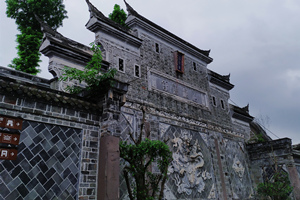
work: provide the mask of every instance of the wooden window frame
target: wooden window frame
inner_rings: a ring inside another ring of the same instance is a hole
[[[178,51],[175,51],[174,55],[175,63],[175,71],[183,74],[184,72],[184,54]]]

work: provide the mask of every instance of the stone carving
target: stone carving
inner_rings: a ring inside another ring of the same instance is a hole
[[[163,80],[161,81],[162,89],[162,90],[168,92],[169,88],[168,90],[169,86],[169,85],[167,81]]]
[[[200,133],[201,136],[207,146],[209,146],[208,142],[208,138],[207,134],[203,133]]]
[[[228,142],[228,139],[223,139],[224,146],[226,147]]]
[[[244,152],[244,144],[242,142],[238,142],[239,145],[242,151]]]
[[[190,132],[186,130],[182,130],[181,137],[176,137],[174,133],[171,142],[174,150],[173,155],[173,160],[168,170],[172,174],[174,174],[173,179],[177,188],[177,192],[180,194],[184,193],[190,196],[194,189],[199,193],[203,192],[205,188],[205,183],[204,181],[208,179],[213,179],[210,173],[203,169],[204,164],[204,160],[198,140],[192,142],[192,138]]]
[[[240,161],[237,157],[238,156],[235,156],[232,167],[234,170],[238,175],[240,179],[242,179],[244,174],[245,169]]]
[[[236,199],[240,199],[236,193],[234,191],[233,193],[233,198]]]
[[[210,191],[209,196],[206,198],[211,199],[215,199],[216,197],[216,191],[215,184],[213,184]]]
[[[173,200],[177,199],[174,195],[171,190],[168,186],[165,186],[164,195],[165,199],[172,200]]]
[[[165,124],[161,123],[159,125],[160,135],[161,139],[162,137],[163,139],[166,132],[170,126],[170,125]]]

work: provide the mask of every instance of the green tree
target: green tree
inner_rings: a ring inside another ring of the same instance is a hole
[[[51,28],[56,29],[62,25],[63,19],[67,18],[66,14],[67,12],[63,4],[63,0],[6,0],[7,8],[6,12],[7,16],[16,20],[17,28],[20,32],[17,36],[17,43],[18,57],[13,59],[12,64],[8,65],[11,67],[21,71],[36,75],[40,71],[38,68],[38,64],[40,61],[40,55],[39,49],[43,35],[40,24],[35,17],[36,14],[42,21],[47,23]]]
[[[127,142],[121,141],[120,144],[120,157],[124,159],[129,165],[125,166],[123,171],[129,195],[130,200],[161,200],[163,197],[164,184],[166,183],[168,167],[172,160],[172,153],[169,149],[168,145],[161,141],[148,139],[142,140],[142,136],[145,119],[145,110],[146,109],[142,108],[143,116],[140,133],[137,139],[134,139],[133,135],[134,134],[130,133],[130,137],[135,144],[127,144]],[[151,166],[153,162],[156,162],[160,173],[152,173]],[[130,182],[129,173],[134,180],[134,184],[131,184]]]
[[[94,53],[91,59],[86,66],[85,65],[84,71],[79,70],[75,68],[65,67],[64,69],[64,73],[60,79],[60,80],[65,81],[69,81],[76,80],[80,83],[84,82],[87,86],[84,88],[81,87],[76,85],[71,86],[67,86],[66,90],[70,92],[71,93],[79,93],[85,90],[89,92],[94,97],[96,97],[101,94],[108,89],[108,88],[112,83],[112,79],[116,73],[116,69],[115,68],[111,68],[106,71],[106,73],[102,68],[101,70],[102,57],[102,53],[99,45],[95,45],[95,43],[91,43],[91,49]]]
[[[109,14],[109,19],[110,19],[123,26],[126,27],[125,20],[126,22],[127,16],[127,15],[123,9],[122,10],[118,4],[116,4],[115,3],[113,12]]]

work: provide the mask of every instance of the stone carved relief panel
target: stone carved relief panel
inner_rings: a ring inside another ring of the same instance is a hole
[[[240,179],[242,179],[244,175],[245,169],[243,165],[240,160],[239,160],[237,156],[234,157],[232,168],[233,168],[233,169]]]
[[[210,152],[207,147],[199,132],[196,132],[172,126],[171,125],[165,133],[165,138],[169,138],[168,144],[170,148],[173,153],[173,160],[168,169],[169,174],[169,178],[167,182],[167,187],[169,190],[165,192],[168,197],[174,195],[178,199],[193,199],[197,198],[204,199],[215,199],[217,195],[216,194],[216,190],[214,184],[213,166],[212,165]]]
[[[249,171],[247,163],[247,155],[245,151],[244,144],[241,142],[234,141],[229,139],[223,139],[226,154],[225,155],[227,166],[228,171],[228,175],[226,178],[230,179],[232,191],[232,194],[235,199],[248,199],[252,194],[252,185],[249,173]]]

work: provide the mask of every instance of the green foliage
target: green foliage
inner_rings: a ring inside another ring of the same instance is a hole
[[[259,183],[256,189],[257,191],[258,196],[262,199],[283,200],[290,200],[289,195],[292,191],[293,189],[290,185],[290,183],[288,175],[282,168],[282,166],[279,166],[275,157],[274,158],[274,166],[272,167],[273,175],[271,178],[266,178],[266,179],[263,183]]]
[[[273,179],[272,181],[268,181],[264,183],[260,183],[257,187],[257,192],[260,196],[264,198],[271,197],[272,200],[285,200],[289,199],[289,195],[292,191],[293,190],[290,184],[287,174],[278,172],[274,174]]]
[[[257,137],[257,142],[265,142],[265,138],[264,138],[262,133],[260,133],[256,135]]]
[[[39,32],[35,32],[31,27],[27,27],[26,29],[23,29],[23,34],[18,34],[17,37],[17,41],[19,44],[17,48],[19,57],[13,59],[12,63],[8,66],[14,68],[17,70],[33,74],[36,74],[40,71],[36,69],[36,65],[40,62],[40,55],[39,49],[40,43],[40,39],[43,35]]]
[[[130,136],[134,143],[135,144],[129,144],[126,142],[120,141],[120,157],[127,161],[128,165],[124,169],[124,176],[126,183],[130,199],[133,200],[152,200],[157,199],[161,200],[163,198],[163,194],[164,186],[167,176],[168,167],[172,160],[172,153],[169,149],[168,145],[161,141],[155,140],[151,140],[147,139],[143,140],[141,136],[145,119],[145,113],[143,109],[143,120],[139,137],[137,140],[133,140],[133,136],[130,132]],[[160,173],[155,174],[151,172],[151,163],[156,162]],[[133,177],[135,182],[134,184],[130,184],[129,178],[128,173]]]
[[[64,73],[60,79],[60,80],[64,81],[68,81],[77,80],[81,83],[83,82],[87,84],[87,86],[85,89],[81,87],[75,85],[73,86],[67,86],[66,90],[70,92],[71,93],[79,93],[85,90],[89,91],[94,96],[98,96],[96,95],[100,94],[106,90],[112,83],[111,79],[113,78],[116,73],[116,69],[112,68],[105,72],[101,69],[102,55],[100,48],[100,46],[93,43],[91,43],[91,49],[94,53],[91,59],[85,67],[84,71],[79,70],[74,68],[66,67],[64,69]]]
[[[114,21],[122,26],[126,27],[125,20],[126,22],[127,16],[127,15],[123,9],[120,9],[120,7],[117,3],[116,5],[115,3],[113,12],[109,14],[109,19],[113,20]]]
[[[18,44],[17,48],[18,52],[18,57],[13,60],[11,65],[9,66],[18,70],[32,74],[37,74],[40,70],[36,68],[38,68],[38,64],[40,61],[40,56],[39,49],[43,35],[41,31],[40,23],[35,19],[35,13],[41,20],[45,22],[51,27],[55,29],[62,25],[63,19],[67,18],[65,9],[62,0],[6,0],[7,8],[6,12],[7,16],[11,18],[16,20],[17,27],[21,34],[17,34],[17,40]]]

